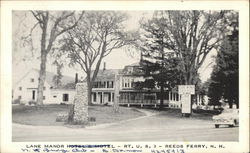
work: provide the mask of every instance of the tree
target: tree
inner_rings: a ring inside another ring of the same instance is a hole
[[[127,35],[125,35],[124,30],[123,23],[127,18],[125,14],[120,12],[110,11],[86,11],[83,17],[80,21],[78,25],[71,30],[67,32],[67,36],[62,40],[64,44],[61,49],[67,52],[68,56],[71,60],[71,65],[79,65],[86,74],[87,75],[86,79],[88,88],[88,103],[91,104],[91,95],[92,87],[99,70],[100,65],[104,57],[108,56],[113,50],[120,48],[129,43],[131,41],[127,41]]]
[[[39,76],[38,91],[37,102],[38,106],[43,104],[43,89],[46,76],[46,68],[47,56],[50,52],[52,48],[54,43],[58,37],[67,31],[73,28],[77,25],[80,18],[82,17],[83,13],[83,11],[77,20],[74,13],[76,12],[61,11],[57,12],[47,11],[30,11],[34,17],[37,21],[37,23],[31,28],[34,29],[38,24],[41,29],[41,42],[40,55],[41,60]]]
[[[173,89],[176,84],[180,83],[181,79],[180,71],[178,65],[179,59],[174,55],[172,51],[167,50],[164,27],[164,20],[160,20],[153,17],[153,19],[146,21],[148,22],[141,23],[142,37],[139,43],[139,48],[142,53],[144,58],[141,62],[143,68],[145,80],[144,83],[144,87],[149,88],[155,88],[157,85],[160,89],[160,108],[163,108],[164,92],[165,89],[169,91]]]
[[[162,52],[172,51],[179,60],[180,60],[178,66],[182,72],[184,80],[184,84],[195,84],[197,80],[198,71],[201,66],[212,49],[216,49],[220,44],[221,40],[223,40],[223,34],[227,31],[226,24],[226,19],[225,15],[228,11],[192,11],[155,11],[152,19],[143,24],[148,25],[146,30],[150,30],[152,34],[156,34],[160,38],[162,42],[160,46],[154,46],[156,50],[161,47]],[[153,35],[150,37],[154,38]]]
[[[238,43],[239,39],[238,32],[238,15],[237,13],[235,14],[231,14],[231,22],[228,28],[230,29],[230,33],[228,33],[226,38],[223,42],[218,52],[218,54],[216,58],[216,64],[214,67],[211,78],[210,83],[208,95],[210,99],[210,104],[213,105],[220,105],[219,100],[223,99],[227,102],[228,102],[231,109],[234,102],[237,106],[238,109],[239,105],[239,73],[238,69],[239,55],[239,48]]]
[[[158,108],[163,109],[164,93],[165,90],[170,91],[180,83],[182,79],[181,73],[182,72],[177,69],[178,60],[170,55],[166,55],[164,56],[165,58],[161,61],[155,62],[151,62],[149,58],[153,58],[154,57],[149,55],[151,54],[148,54],[148,56],[147,60],[143,60],[141,61],[142,67],[142,69],[144,73],[145,81],[138,85],[142,84],[143,88],[152,89],[157,87],[160,88],[160,107]]]

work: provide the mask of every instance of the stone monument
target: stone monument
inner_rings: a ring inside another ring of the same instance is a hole
[[[74,109],[73,122],[76,124],[87,124],[88,120],[88,105],[87,88],[87,84],[86,82],[76,83],[76,94],[74,100]]]

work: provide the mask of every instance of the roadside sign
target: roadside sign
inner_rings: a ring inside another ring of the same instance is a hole
[[[181,96],[182,108],[182,113],[187,114],[191,114],[191,95],[189,94],[185,94]]]
[[[195,94],[195,85],[179,85],[178,88],[178,93],[182,95],[187,94],[192,94],[190,95]]]
[[[178,88],[178,92],[181,96],[182,110],[182,114],[189,115],[191,114],[192,110],[191,95],[195,94],[195,85],[179,85]]]

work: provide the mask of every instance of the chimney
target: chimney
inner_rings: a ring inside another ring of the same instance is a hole
[[[104,62],[103,71],[106,70],[106,62]]]
[[[78,82],[78,73],[76,73],[75,76],[75,84],[79,83]]]

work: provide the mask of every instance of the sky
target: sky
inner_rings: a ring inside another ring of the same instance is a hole
[[[13,71],[13,83],[19,81],[22,76],[31,69],[34,68],[39,69],[40,65],[40,58],[33,58],[39,56],[38,53],[40,52],[30,52],[31,49],[29,45],[23,46],[19,46],[14,44],[14,43],[19,41],[20,36],[27,36],[27,33],[29,33],[32,26],[34,25],[35,21],[31,14],[22,12],[13,12],[13,20],[12,18],[13,25],[13,53],[12,51],[13,57],[13,63],[12,67]],[[128,52],[126,48],[117,49],[112,51],[108,56],[103,59],[100,69],[103,69],[103,63],[106,62],[106,69],[123,69],[127,65],[137,62],[139,62],[139,52],[136,52],[136,56],[133,56]],[[139,21],[142,17],[146,18],[150,18],[152,15],[152,11],[128,11],[129,18],[125,23],[126,30],[134,30],[139,28]],[[212,71],[212,67],[214,62],[212,56],[216,54],[216,51],[212,51],[208,56],[204,63],[200,69],[200,77],[203,82],[209,78]],[[62,71],[62,75],[70,76],[74,77],[77,72],[81,77],[86,77],[85,73],[79,68],[75,67],[69,67],[65,65]],[[47,67],[47,71],[56,73],[56,67],[53,65],[51,60],[48,60]],[[34,40],[39,40],[37,33],[39,33],[40,28],[35,28],[32,36]],[[39,48],[41,42],[37,41],[33,41],[34,48]],[[34,53],[34,57],[29,56]]]

